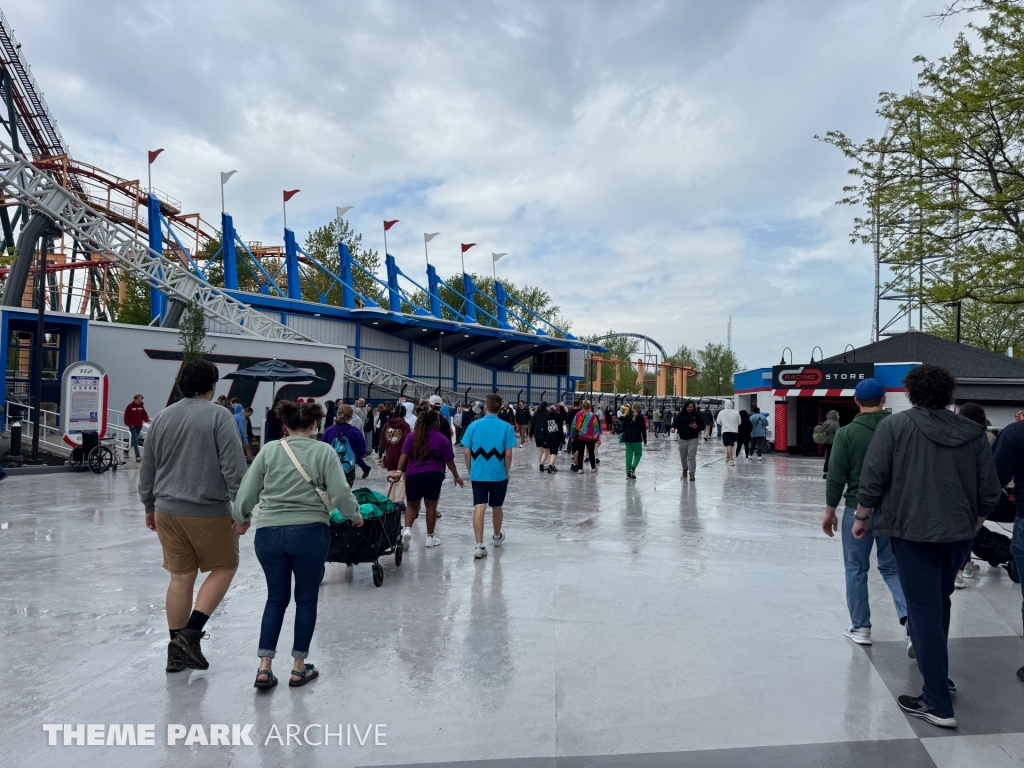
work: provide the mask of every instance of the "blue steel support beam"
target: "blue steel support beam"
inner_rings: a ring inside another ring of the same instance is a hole
[[[356,307],[354,289],[353,291],[352,259],[350,251],[347,245],[343,243],[339,243],[338,247],[339,257],[339,271],[342,284],[342,306],[349,309],[353,309]]]
[[[398,283],[398,277],[399,271],[394,257],[390,254],[386,254],[386,259],[387,279],[389,310],[395,312],[401,312],[401,298],[400,289]]]
[[[288,298],[293,299],[302,299],[301,293],[300,276],[298,260],[298,250],[294,232],[289,229],[285,229],[285,241],[286,257],[285,261],[287,276],[287,290]]]
[[[239,286],[239,280],[236,255],[235,238],[235,233],[232,216],[222,212],[222,248],[224,284],[225,289],[238,290]]]
[[[163,254],[163,243],[160,206],[159,200],[150,192],[147,203],[149,227],[149,248],[158,253]],[[164,294],[155,288],[150,287],[151,320],[160,320],[164,315],[166,308],[166,298]]]
[[[433,315],[438,318],[442,318],[440,297],[439,294],[439,279],[434,265],[428,265],[427,269],[430,310]]]
[[[508,322],[506,301],[507,295],[505,290],[500,282],[495,281],[495,294],[497,311],[496,311],[499,327],[511,330],[512,326]]]
[[[463,273],[463,292],[465,299],[464,317],[463,318],[464,322],[479,323],[476,309],[475,296],[476,289],[471,277],[468,273]]]

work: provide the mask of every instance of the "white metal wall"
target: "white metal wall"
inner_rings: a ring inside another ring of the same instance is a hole
[[[568,375],[572,377],[584,377],[585,355],[585,350],[581,349],[569,349],[569,356]]]
[[[438,351],[418,344],[413,344],[413,376],[417,378],[436,379],[438,372]],[[450,378],[453,374],[452,356],[445,354],[441,354],[441,376]],[[460,380],[462,364],[460,360]]]
[[[368,326],[364,324],[361,331],[359,344],[360,348],[368,348],[401,352],[408,353],[409,342],[400,338],[395,337]],[[395,372],[403,372],[399,370]]]
[[[493,375],[491,369],[472,363],[460,359],[458,367],[458,376],[460,384],[464,383],[468,385],[483,385],[490,386],[493,381]]]
[[[356,337],[356,325],[350,322],[327,318],[320,318],[301,315],[289,315],[285,318],[287,326],[321,343],[350,347],[355,345]]]

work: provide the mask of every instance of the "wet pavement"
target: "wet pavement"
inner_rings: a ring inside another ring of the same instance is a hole
[[[600,474],[571,475],[538,473],[533,447],[518,451],[506,508],[507,546],[474,561],[469,490],[444,486],[439,548],[424,549],[422,522],[400,568],[388,559],[383,587],[373,587],[369,565],[328,564],[311,656],[323,677],[305,688],[252,689],[265,586],[249,535],[242,540],[241,567],[228,596],[207,627],[210,670],[164,674],[167,635],[163,607],[166,579],[156,536],[145,529],[134,487],[138,472],[18,477],[0,483],[0,622],[2,765],[20,766],[322,766],[418,765],[662,767],[675,766],[1024,766],[1024,687],[1013,674],[1024,661],[1020,590],[1004,572],[984,564],[969,588],[954,595],[950,653],[960,731],[942,731],[901,715],[894,696],[917,692],[920,681],[886,588],[875,570],[870,576],[874,646],[856,647],[842,635],[847,624],[840,542],[819,532],[824,490],[818,461],[778,456],[726,468],[721,446],[701,444],[697,482],[680,481],[676,442],[658,439],[646,450],[635,482],[624,479],[622,446],[606,440]],[[49,747],[44,724],[65,724],[105,743],[113,724],[154,725],[154,746],[64,746],[63,730]],[[224,725],[229,745],[209,745],[214,725]],[[169,725],[185,726],[174,746],[167,745]],[[289,609],[280,647],[287,650],[293,613]],[[376,468],[366,484],[382,489],[383,472]]]

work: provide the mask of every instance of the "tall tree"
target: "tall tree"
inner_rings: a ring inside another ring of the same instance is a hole
[[[384,290],[368,273],[376,275],[381,266],[381,257],[377,251],[362,248],[363,235],[355,232],[348,221],[342,217],[337,217],[327,224],[311,231],[304,241],[304,250],[334,274],[338,274],[340,263],[337,244],[342,243],[347,245],[354,262],[363,269],[353,268],[353,287],[359,293],[378,302]],[[335,280],[315,269],[310,269],[307,274],[320,292],[327,295],[327,304],[341,305],[341,288]],[[319,296],[310,285],[303,284],[303,298],[310,301],[319,301]]]
[[[1024,2],[1020,0],[980,0],[972,4],[955,4],[946,12],[981,11],[986,19],[967,26],[980,43],[961,32],[951,53],[935,62],[919,57],[918,89],[908,95],[881,93],[877,113],[888,125],[882,138],[856,142],[839,131],[830,131],[823,140],[839,148],[854,164],[850,172],[854,179],[840,202],[864,207],[868,214],[855,219],[853,240],[871,244],[877,238],[882,255],[895,263],[891,286],[932,306],[959,299],[1013,305],[1024,304]]]
[[[117,300],[119,293],[116,285],[111,294],[115,321],[124,324],[147,325],[151,322],[150,297],[150,290],[147,284],[130,273],[125,272],[120,275],[118,281],[124,281],[125,287],[125,300]]]
[[[696,396],[732,395],[734,391],[732,377],[742,367],[732,350],[728,349],[724,344],[716,343],[708,343],[706,347],[696,352],[696,366],[700,375],[690,383],[689,393]]]
[[[1015,356],[1024,356],[1024,306],[993,305],[969,300],[962,303],[960,342],[1003,355],[1012,347]],[[933,308],[933,313],[926,321],[925,330],[933,335],[955,341],[957,337],[957,308],[943,305]]]
[[[205,344],[207,331],[205,313],[201,305],[197,301],[192,301],[186,306],[179,324],[179,337],[178,344],[181,349],[183,365],[200,360],[207,354],[213,351],[213,348],[207,349]]]

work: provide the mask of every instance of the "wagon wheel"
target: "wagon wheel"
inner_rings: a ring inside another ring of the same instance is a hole
[[[384,568],[378,563],[374,563],[372,567],[373,577],[373,582],[376,587],[380,587],[384,580]]]
[[[95,474],[100,474],[114,467],[116,459],[112,450],[109,446],[103,445],[98,445],[89,453],[88,462],[89,467]]]
[[[396,547],[395,554],[395,562],[396,566],[400,566],[402,562],[403,556],[403,546],[400,542]]]
[[[72,451],[70,458],[70,466],[73,471],[78,472],[84,472],[88,467],[88,462],[84,451],[81,446],[76,446]]]

